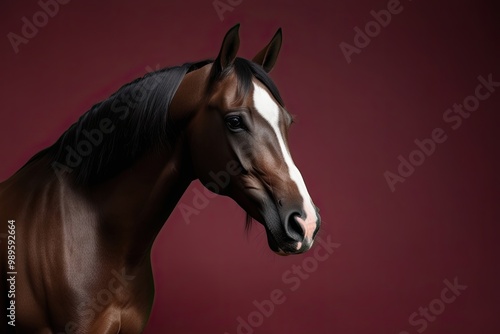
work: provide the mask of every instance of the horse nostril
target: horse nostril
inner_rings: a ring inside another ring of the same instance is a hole
[[[297,222],[297,217],[300,217],[300,214],[296,212],[292,213],[288,217],[285,227],[286,232],[289,237],[296,241],[302,241],[304,237],[304,233],[305,233],[302,227],[298,221]]]

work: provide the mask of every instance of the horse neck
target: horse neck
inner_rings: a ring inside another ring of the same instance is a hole
[[[96,228],[101,234],[107,252],[111,253],[116,252],[124,256],[127,263],[134,264],[144,260],[144,256],[148,255],[155,238],[182,195],[192,180],[192,172],[187,158],[183,139],[179,138],[167,152],[150,152],[146,154],[130,167],[112,179],[90,187],[84,191],[98,212],[98,224]]]
[[[204,94],[206,88],[203,83],[207,82],[210,71],[212,65],[208,65],[189,73],[184,77],[177,90],[168,110],[171,127],[176,129],[175,138],[171,138],[170,148],[163,152],[150,152],[146,154],[129,168],[113,178],[89,189],[88,197],[91,198],[99,212],[99,231],[113,231],[108,244],[118,252],[126,254],[127,262],[132,263],[144,260],[144,255],[148,255],[155,238],[194,177],[193,167],[190,158],[184,128],[203,102]]]

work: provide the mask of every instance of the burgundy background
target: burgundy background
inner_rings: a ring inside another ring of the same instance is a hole
[[[210,1],[71,1],[26,45],[21,45],[19,54],[15,54],[6,36],[8,32],[20,33],[22,16],[30,17],[40,9],[36,1],[2,1],[0,18],[1,52],[0,179],[8,178],[33,154],[50,144],[93,103],[108,96],[122,84],[144,74],[146,66],[168,66],[216,56],[224,33],[234,24],[241,21],[241,56],[251,58],[281,26],[284,31],[284,46],[273,75],[289,109],[298,119],[291,132],[291,151],[323,216],[322,238],[329,236],[342,246],[292,293],[282,281],[281,274],[314,253],[284,258],[270,252],[260,226],[256,226],[247,238],[243,230],[244,213],[228,198],[216,198],[187,225],[176,209],[157,238],[153,256],[156,282],[156,300],[146,333],[236,333],[237,320],[255,310],[252,301],[267,299],[274,288],[283,289],[287,299],[254,333],[382,333],[417,332],[408,322],[409,315],[439,296],[445,279],[457,278],[469,288],[427,327],[426,333],[499,333],[499,205],[499,90],[454,132],[441,119],[445,110],[474,92],[478,76],[491,74],[499,82],[499,15],[492,1],[402,1],[404,10],[348,65],[339,48],[339,42],[353,43],[354,28],[371,21],[370,11],[386,8],[387,1],[323,1],[245,0],[220,21]],[[396,171],[398,154],[406,156],[415,148],[413,140],[427,138],[435,127],[443,127],[449,138],[392,194],[382,174],[387,170]],[[191,205],[194,190],[190,187],[181,201]]]

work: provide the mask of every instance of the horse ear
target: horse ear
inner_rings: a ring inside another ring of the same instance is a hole
[[[239,34],[239,30],[240,24],[237,24],[231,28],[226,34],[223,41],[219,54],[214,62],[220,65],[220,70],[223,70],[229,66],[231,66],[235,58],[239,48],[240,43]]]
[[[274,66],[278,57],[281,48],[282,42],[282,30],[280,27],[269,44],[260,51],[252,60],[254,62],[262,66],[266,72],[270,72]]]

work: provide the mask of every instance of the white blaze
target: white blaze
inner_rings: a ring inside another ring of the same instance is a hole
[[[313,207],[312,201],[300,172],[294,163],[290,154],[290,153],[285,145],[282,132],[280,130],[279,124],[280,108],[273,100],[269,93],[264,89],[255,83],[254,84],[254,91],[253,100],[255,108],[259,113],[271,126],[275,133],[286,165],[287,165],[291,180],[296,184],[301,196],[303,200],[303,208],[306,215],[305,219],[297,218],[297,220],[303,228],[305,232],[305,239],[311,240],[316,226],[317,217],[316,216],[316,211]],[[297,248],[300,248],[301,244],[300,242]]]

